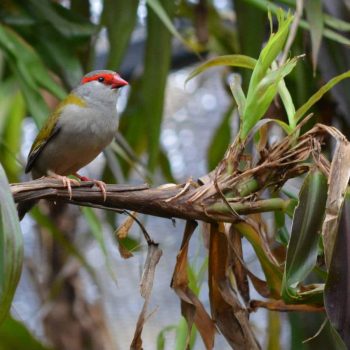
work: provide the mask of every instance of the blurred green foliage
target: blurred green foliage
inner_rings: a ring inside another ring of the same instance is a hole
[[[293,16],[281,13],[280,6],[292,13],[296,10],[296,1],[235,0],[224,10],[218,7],[215,1],[197,1],[147,0],[146,27],[141,26],[138,16],[139,0],[124,1],[101,0],[102,10],[101,16],[92,13],[90,0],[72,0],[67,2],[40,0],[3,0],[0,6],[0,161],[10,182],[19,182],[23,173],[23,161],[20,155],[22,140],[22,120],[29,115],[40,128],[55,100],[61,99],[79,80],[83,73],[94,68],[99,54],[96,43],[107,32],[106,68],[120,70],[136,27],[142,28],[145,42],[141,75],[136,70],[130,78],[132,86],[121,121],[120,130],[132,154],[121,153],[115,145],[110,148],[104,175],[107,182],[118,182],[118,174],[113,170],[121,164],[123,176],[128,178],[134,168],[140,166],[139,158],[147,159],[142,173],[151,181],[159,169],[166,179],[172,179],[171,168],[165,152],[160,145],[160,133],[162,124],[167,80],[171,67],[172,56],[178,44],[201,59],[205,54],[212,58],[193,71],[191,78],[213,66],[225,66],[222,82],[229,94],[233,93],[232,105],[228,108],[212,138],[208,151],[208,170],[215,168],[235,136],[231,131],[232,114],[237,105],[241,121],[240,137],[243,142],[262,117],[271,112],[271,105],[279,94],[281,102],[272,115],[286,133],[292,133],[306,113],[314,111],[320,121],[342,125],[344,133],[349,135],[350,100],[347,95],[349,83],[344,81],[331,95],[326,92],[350,76],[349,72],[343,73],[350,65],[349,55],[344,53],[344,45],[349,45],[350,24],[341,17],[349,14],[345,0],[334,1],[343,9],[343,13],[335,13],[330,1],[312,0],[307,1],[300,21],[296,23],[295,39],[286,55],[293,57],[279,66],[275,66],[287,40]],[[309,226],[307,212],[300,209],[307,206],[316,217],[323,217],[325,190],[325,179],[319,180],[319,174],[310,173],[305,180],[300,197],[299,206],[294,215],[298,217],[289,231],[285,222],[285,212],[275,215],[276,232],[282,230],[284,243],[290,238],[285,266],[279,266],[262,247],[258,232],[252,227],[243,223],[237,224],[236,229],[250,242],[261,265],[270,291],[276,297],[282,288],[284,301],[289,302],[302,297],[298,287],[309,277],[309,272],[315,269],[318,239]],[[0,270],[0,318],[8,312],[16,288],[22,264],[21,236],[6,182],[4,182],[1,203],[0,256],[3,263]],[[45,349],[20,323],[8,318],[0,328],[0,349],[20,349],[25,342],[27,349]],[[94,275],[83,254],[46,217],[36,210],[32,215],[40,226],[45,227],[66,250]],[[107,258],[101,223],[93,211],[84,209],[84,214],[94,237]],[[158,336],[158,348],[163,350],[165,342],[164,334],[176,329],[178,349],[189,335],[182,319],[179,325],[165,327]],[[305,338],[314,334],[300,331],[297,316],[290,318],[291,335],[290,348],[297,349]],[[203,275],[191,270],[189,274],[192,287],[198,295]],[[336,293],[328,277],[326,288],[326,298],[334,298]],[[328,326],[327,330],[319,335],[327,338],[327,345],[336,344],[328,335],[333,330]],[[269,316],[270,329],[279,329],[279,319]],[[115,214],[108,214],[106,222],[112,229],[115,225]],[[337,323],[342,321],[337,309],[330,311]],[[342,248],[340,257],[347,256],[348,250],[338,240],[337,244]],[[233,72],[240,74],[242,83],[229,78]],[[281,348],[279,343],[269,339],[270,348]],[[343,217],[341,224],[344,231],[349,232],[348,224]],[[278,17],[268,22],[268,11]],[[332,270],[339,265],[339,260],[333,259]],[[312,291],[318,298],[323,288]],[[345,288],[337,279],[332,284]],[[191,342],[195,341],[196,333],[193,329]],[[305,53],[305,59],[294,58]],[[270,37],[270,27],[276,27]],[[0,175],[0,181],[5,181],[5,175]],[[312,128],[310,123],[304,128]],[[20,335],[16,341],[14,334]]]

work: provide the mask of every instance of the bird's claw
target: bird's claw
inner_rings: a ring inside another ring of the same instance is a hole
[[[92,179],[88,177],[79,175],[80,174],[75,173],[74,175],[80,179],[80,181],[90,181],[94,183],[97,187],[99,187],[102,193],[104,201],[106,201],[107,197],[106,189],[106,185],[103,181]]]
[[[102,192],[104,201],[106,201],[107,197],[106,188],[106,184],[102,181],[96,180],[92,180],[96,186],[100,188],[101,192]]]
[[[72,185],[76,186],[80,186],[80,182],[74,179],[69,178],[66,176],[59,175],[53,172],[48,172],[48,176],[59,180],[62,181],[64,187],[66,187],[68,191],[70,201],[72,198]]]

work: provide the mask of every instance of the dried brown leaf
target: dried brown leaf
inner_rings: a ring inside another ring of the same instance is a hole
[[[324,312],[324,308],[323,306],[308,304],[287,304],[282,300],[270,300],[266,301],[256,300],[251,300],[250,305],[250,306],[253,312],[254,311],[258,308],[265,308],[272,311],[289,312],[293,311],[304,312]]]
[[[334,244],[336,239],[341,211],[344,201],[346,191],[350,176],[350,143],[343,137],[342,137],[337,133],[332,136],[336,136],[338,141],[331,165],[328,182],[329,184],[324,223],[323,222],[322,233],[324,245],[326,265],[329,267],[332,257]]]
[[[211,224],[209,260],[209,292],[212,315],[218,327],[226,339],[233,348],[242,349],[261,349],[255,338],[248,320],[248,312],[240,303],[237,296],[233,292],[227,277],[228,255],[228,242],[225,233],[224,225]]]
[[[203,306],[197,297],[189,287],[188,285],[187,264],[188,245],[193,232],[197,226],[197,223],[193,221],[187,221],[181,248],[177,256],[177,261],[173,275],[171,286],[175,291],[181,300],[181,311],[187,322],[190,331],[194,322],[204,342],[206,349],[213,349],[215,332],[215,325]]]
[[[132,342],[130,346],[130,350],[142,350],[142,339],[141,337],[144,324],[147,319],[146,313],[153,285],[155,270],[158,263],[162,254],[162,250],[158,246],[158,245],[153,243],[148,245],[148,252],[140,285],[140,290],[141,296],[145,299],[144,304],[138,319]]]
[[[236,231],[232,224],[230,227],[229,225],[229,230],[225,230],[229,244],[230,244],[230,248],[233,252],[230,254],[235,254],[235,259],[239,260],[240,268],[242,268],[243,269],[245,274],[249,277],[254,287],[258,293],[262,296],[266,298],[270,298],[271,294],[270,290],[266,281],[262,280],[253,274],[249,269],[244,262],[243,257],[240,253],[237,252],[237,250],[233,244],[231,233],[231,231]],[[236,274],[235,270],[233,270],[234,274]],[[239,290],[242,295],[242,292],[239,288]],[[210,229],[210,224],[207,224],[209,227]],[[239,234],[238,231],[237,234]],[[244,283],[246,282],[241,282]]]
[[[126,238],[135,220],[135,218],[137,215],[137,213],[135,212],[131,212],[131,215],[126,218],[122,223],[116,230],[115,233],[117,237],[117,238],[121,239]]]
[[[238,289],[244,301],[245,301],[247,305],[250,299],[249,286],[247,276],[247,272],[244,265],[243,263],[242,265],[243,259],[242,238],[239,232],[236,231],[233,225],[230,224],[228,232],[228,238],[230,241],[230,247],[228,259],[229,259],[229,264],[232,268],[232,269]]]
[[[121,257],[125,259],[129,259],[129,258],[133,257],[133,255],[131,251],[126,248],[123,244],[122,239],[117,238],[118,247],[118,251],[119,251]]]

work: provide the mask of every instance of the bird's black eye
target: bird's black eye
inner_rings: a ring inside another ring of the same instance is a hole
[[[104,83],[105,78],[104,77],[100,77],[99,76],[98,81],[102,83],[103,81]]]

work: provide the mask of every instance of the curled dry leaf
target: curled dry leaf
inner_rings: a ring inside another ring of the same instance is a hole
[[[236,284],[239,291],[246,304],[248,303],[250,299],[249,286],[247,276],[247,271],[243,263],[243,259],[242,238],[239,232],[236,231],[233,225],[229,225],[229,228],[224,230],[228,235],[228,239],[230,243],[229,248],[230,246],[228,260],[229,258],[229,266],[231,266],[235,279]]]
[[[338,141],[336,151],[335,151],[331,165],[328,182],[329,184],[328,194],[326,208],[325,218],[322,229],[322,233],[324,245],[326,266],[329,268],[333,252],[333,248],[335,243],[341,211],[344,201],[344,199],[350,176],[350,144],[343,135],[335,134],[331,134],[336,137]]]
[[[197,226],[197,223],[193,221],[187,221],[181,246],[181,248],[177,256],[177,260],[171,284],[172,287],[181,300],[181,308],[182,314],[186,320],[189,328],[191,330],[193,323],[195,324],[202,338],[207,350],[212,349],[214,345],[215,327],[214,323],[197,297],[189,287],[189,283],[187,273],[187,259],[188,247],[191,236]],[[189,344],[189,336],[186,343]],[[190,335],[190,331],[188,333]]]
[[[256,340],[249,324],[248,315],[248,311],[241,305],[237,296],[232,290],[227,272],[228,262],[228,242],[225,233],[224,224],[211,224],[210,240],[209,261],[209,295],[212,315],[218,327],[226,339],[233,348],[242,349],[260,349],[260,346]]]
[[[130,350],[142,350],[142,338],[141,338],[143,327],[147,319],[146,313],[153,285],[155,270],[158,263],[162,254],[162,250],[158,246],[158,245],[154,243],[149,245],[148,246],[148,252],[140,285],[140,293],[144,300],[144,304],[138,319],[132,342],[130,346]]]
[[[339,231],[334,246],[334,250],[336,253],[332,255],[332,259],[330,265],[324,293],[324,299],[327,315],[332,325],[336,330],[348,348],[350,347],[350,306],[349,308],[350,302],[350,193],[348,193],[343,207],[339,225]]]
[[[137,213],[136,212],[132,212],[122,223],[116,230],[115,233],[117,237],[117,238],[122,239],[126,238],[135,220],[135,218],[137,215]]]
[[[133,257],[133,256],[132,252],[123,245],[123,239],[121,239],[117,238],[118,247],[118,251],[119,251],[121,257],[125,259],[129,259],[129,258]]]

